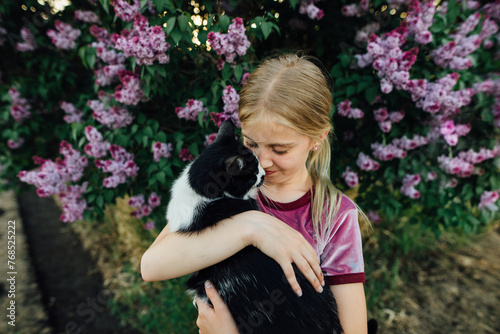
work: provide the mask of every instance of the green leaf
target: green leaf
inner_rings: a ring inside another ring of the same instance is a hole
[[[97,196],[96,200],[96,204],[100,207],[102,208],[104,205],[104,199],[102,195],[98,195],[100,196]]]
[[[113,200],[115,196],[114,193],[114,191],[110,189],[109,189],[104,192],[104,196],[106,200],[107,203],[112,203]]]
[[[178,29],[174,29],[171,33],[171,36],[175,44],[177,45],[182,38],[183,37],[183,33]]]
[[[264,22],[261,23],[261,29],[265,39],[267,39],[269,35],[271,32],[272,28],[272,24],[264,21]]]
[[[230,22],[230,18],[226,15],[220,15],[219,18],[219,23],[221,27],[222,30],[227,30],[229,26]]]
[[[379,92],[379,87],[377,86],[369,86],[365,91],[365,97],[368,103],[372,103],[375,98]]]
[[[356,93],[356,87],[352,85],[348,85],[346,89],[346,93],[347,97],[349,97]]]
[[[291,0],[289,1],[292,8],[295,9],[297,5],[298,1],[299,0]]]
[[[156,8],[160,13],[163,12],[166,7],[165,5],[165,1],[163,0],[153,0],[153,2]]]
[[[181,31],[184,32],[187,30],[189,18],[185,15],[180,15],[177,19],[178,24]]]
[[[350,65],[351,57],[349,55],[345,54],[340,54],[338,57],[343,67],[348,67],[349,63]]]
[[[446,16],[449,23],[452,24],[454,23],[459,14],[460,10],[460,6],[457,5],[456,0],[449,0],[448,3]]]
[[[236,79],[237,82],[240,82],[243,74],[243,69],[241,65],[237,65],[234,69],[234,75]]]
[[[166,23],[167,25],[165,30],[165,34],[168,35],[171,33],[175,26],[176,21],[176,17],[174,16],[170,18],[169,18]]]
[[[224,67],[222,71],[222,79],[225,81],[229,81],[231,77],[232,73],[232,68],[230,64],[229,63],[225,63]]]
[[[198,156],[199,154],[198,145],[195,143],[191,143],[189,146],[189,150],[194,156]]]
[[[161,184],[165,185],[166,183],[166,176],[164,172],[162,171],[161,171],[156,174],[156,178]]]
[[[103,8],[108,15],[109,15],[109,5],[108,0],[100,0],[100,2]]]
[[[160,142],[165,143],[167,139],[167,137],[165,133],[164,132],[160,132],[156,134],[155,139],[156,140]]]

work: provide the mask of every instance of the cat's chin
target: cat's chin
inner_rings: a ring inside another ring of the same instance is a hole
[[[245,199],[249,198],[254,199],[256,199],[257,195],[258,189],[257,187],[253,187],[253,188],[249,190],[247,194],[245,195]]]

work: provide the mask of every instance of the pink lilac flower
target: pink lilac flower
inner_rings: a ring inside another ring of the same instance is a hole
[[[37,186],[37,194],[41,197],[46,197],[59,194],[68,190],[66,183],[71,181],[76,182],[82,177],[84,168],[87,166],[88,162],[87,158],[81,155],[78,151],[74,150],[70,144],[64,141],[60,145],[60,153],[64,155],[64,160],[57,158],[55,162],[49,160],[37,159],[41,164],[39,170],[31,171],[21,171],[18,176],[22,182],[23,182]]]
[[[100,158],[105,156],[110,148],[109,142],[103,140],[102,134],[95,128],[91,126],[87,126],[84,131],[87,139],[90,143],[85,146],[84,150],[87,155],[97,158]]]
[[[238,116],[238,111],[239,107],[238,105],[240,98],[239,94],[236,91],[231,85],[228,85],[223,91],[222,99],[224,104],[223,112],[219,113],[210,113],[211,118],[216,125],[220,127],[223,122],[229,119],[233,122],[235,126],[240,127],[241,125]]]
[[[70,103],[63,101],[60,104],[61,109],[65,110],[66,115],[64,117],[64,121],[68,123],[73,123],[78,122],[76,123],[81,123],[82,121],[83,112],[76,109],[74,105]]]
[[[337,107],[339,115],[350,118],[357,119],[361,118],[365,115],[364,114],[362,110],[358,108],[353,108],[351,107],[351,103],[348,99],[344,101],[339,103]]]
[[[347,17],[351,17],[355,16],[360,17],[366,14],[369,8],[369,0],[361,0],[359,4],[355,3],[343,6],[341,10],[342,14]]]
[[[116,106],[110,106],[109,101],[110,99],[108,95],[101,91],[99,94],[99,100],[90,100],[86,103],[93,111],[92,115],[94,119],[112,129],[120,128],[125,127],[132,123],[134,117],[129,113],[126,107]]]
[[[400,27],[379,37],[374,34],[370,35],[366,54],[362,55],[355,55],[358,61],[358,67],[365,67],[372,63],[380,79],[381,89],[383,93],[387,94],[391,92],[395,86],[398,90],[406,89],[410,76],[408,71],[416,61],[418,52],[418,48],[414,48],[403,52],[400,47],[406,42],[405,34],[406,30]]]
[[[357,159],[356,163],[359,168],[366,171],[376,170],[380,167],[379,163],[372,159],[367,155],[361,152],[360,152]]]
[[[240,83],[242,84],[240,85],[245,85],[250,75],[250,73],[246,72],[248,73],[243,74],[242,78]]]
[[[499,206],[495,205],[495,203],[499,198],[499,192],[497,191],[486,191],[482,193],[479,205],[478,204],[478,209],[487,208],[492,211],[497,211]]]
[[[81,185],[76,185],[68,186],[65,191],[62,192],[58,195],[61,200],[63,212],[60,218],[64,223],[70,222],[74,222],[83,219],[83,213],[87,207],[87,203],[85,199],[82,198],[83,192],[84,194],[87,188],[88,182],[85,182]]]
[[[81,35],[81,31],[79,29],[75,29],[70,25],[62,22],[56,19],[55,26],[56,30],[50,29],[47,31],[47,35],[51,38],[52,42],[57,48],[64,50],[73,49],[77,46],[75,42],[77,38]]]
[[[16,44],[16,49],[21,52],[24,52],[33,51],[37,48],[37,44],[34,36],[30,29],[25,26],[21,29],[21,36],[23,40],[22,44],[21,42]]]
[[[428,173],[426,177],[426,181],[432,181],[438,178],[438,174],[436,172],[432,171]]]
[[[456,175],[463,178],[471,176],[474,168],[472,164],[466,161],[459,157],[450,158],[444,155],[437,158],[440,168],[449,174]]]
[[[113,47],[114,45],[111,34],[108,32],[106,28],[97,26],[98,25],[92,25],[89,30],[92,35],[96,38],[97,42],[90,44],[94,47]]]
[[[171,154],[173,150],[173,145],[170,143],[153,142],[153,148],[154,160],[155,162],[159,162],[162,157],[169,158],[171,157]]]
[[[497,1],[490,3],[483,6],[482,11],[487,15],[497,21],[500,21],[500,2],[499,0],[495,0]]]
[[[352,188],[358,185],[359,181],[357,173],[350,169],[352,168],[348,167],[347,167],[345,171],[343,172],[342,176],[347,185]]]
[[[368,218],[372,221],[372,222],[377,224],[381,222],[381,219],[377,212],[373,210],[369,210],[367,213]]]
[[[179,118],[184,119],[192,120],[196,120],[198,116],[198,114],[203,113],[205,116],[209,110],[204,106],[202,101],[191,99],[190,98],[187,102],[185,107],[177,107],[175,108],[175,112]]]
[[[185,148],[184,148],[180,151],[179,156],[182,161],[190,161],[194,159],[195,157],[190,153],[189,149]]]
[[[376,158],[380,160],[385,161],[391,160],[397,158],[405,158],[407,155],[406,151],[405,151],[394,145],[393,144],[383,145],[379,143],[374,143],[371,145],[372,151],[373,149],[373,154]]]
[[[89,11],[76,10],[75,13],[75,19],[81,21],[89,23],[100,23],[100,20],[98,16],[95,12]]]
[[[416,42],[420,44],[426,44],[430,43],[433,39],[432,33],[429,30],[429,29],[433,22],[433,18],[435,13],[435,6],[430,0],[422,4],[417,0],[412,0],[409,4],[406,20],[405,26],[407,27],[407,36],[413,36]]]
[[[204,146],[207,147],[214,142],[217,136],[217,133],[213,133],[209,135],[206,135],[205,137]]]
[[[365,47],[367,42],[370,35],[376,32],[380,29],[380,24],[377,22],[371,22],[364,26],[364,27],[357,31],[355,38],[355,44],[361,47]]]
[[[483,148],[480,148],[479,152],[475,152],[472,148],[467,151],[463,151],[458,154],[458,157],[463,160],[472,164],[477,164],[482,162],[485,160],[495,158],[496,155],[494,150],[490,150],[486,148],[482,147]]]
[[[418,147],[425,145],[429,142],[427,138],[419,135],[415,135],[410,139],[405,135],[404,137],[398,138],[393,139],[392,144],[406,151],[412,150],[417,148]]]
[[[470,88],[457,91],[451,91],[452,88],[456,83],[460,75],[456,73],[451,73],[433,83],[428,82],[422,79],[418,80],[410,80],[407,87],[412,96],[412,100],[416,102],[416,106],[432,114],[437,114],[438,112],[443,116],[448,118],[458,113],[461,107],[469,104],[474,93],[474,90]]]
[[[452,120],[448,120],[441,124],[440,132],[443,136],[447,143],[451,146],[456,146],[458,139],[459,136],[463,136],[467,134],[470,130],[470,125],[455,125],[453,121]]]
[[[8,140],[7,144],[10,149],[16,149],[22,146],[24,143],[25,142],[23,138],[19,138],[15,141],[11,139]]]
[[[441,181],[440,184],[440,188],[445,188],[443,189],[451,188],[455,188],[458,184],[458,180],[455,178],[450,179],[452,180],[446,181]]]
[[[483,41],[487,39],[491,36],[497,33],[499,30],[497,23],[487,16],[483,21],[482,24],[482,29],[480,34],[479,37]]]
[[[149,221],[148,222],[144,224],[144,228],[147,230],[154,230],[156,229],[155,222],[156,221],[151,220]]]
[[[467,56],[472,53],[480,47],[483,39],[488,38],[498,30],[498,26],[492,21],[486,19],[483,23],[483,27],[484,33],[481,35],[476,35],[466,36],[471,32],[472,32],[479,22],[481,16],[478,12],[473,15],[469,16],[467,20],[460,25],[456,33],[452,34],[451,36],[454,40],[429,53],[436,64],[444,68],[448,68],[456,70],[468,69],[472,64],[471,60]]]
[[[27,99],[23,98],[18,90],[14,88],[10,88],[8,92],[10,97],[12,101],[12,106],[10,110],[11,115],[17,122],[21,122],[31,116],[31,112],[30,111],[31,107],[28,103]]]
[[[242,18],[237,17],[232,20],[232,23],[229,27],[229,31],[225,34],[218,32],[209,32],[207,38],[211,46],[218,55],[224,55],[225,62],[232,63],[237,55],[242,56],[246,54],[247,50],[250,46],[250,42],[245,33],[246,32]]]
[[[121,53],[117,52],[114,50],[107,47],[105,43],[98,42],[92,45],[96,47],[96,53],[97,57],[103,61],[107,65],[98,64],[98,68],[95,72],[96,79],[96,83],[100,86],[104,86],[110,84],[119,78],[119,74],[121,70],[125,70],[125,56]]]
[[[420,193],[419,191],[415,189],[415,186],[419,184],[421,181],[421,176],[418,174],[407,174],[403,179],[402,183],[403,183],[402,187],[400,189],[401,193],[408,197],[413,198],[411,199],[416,199],[420,198]]]
[[[166,53],[170,46],[165,40],[165,34],[161,26],[156,26],[150,27],[147,18],[139,14],[134,17],[134,24],[132,30],[122,30],[121,35],[113,34],[113,41],[115,44],[115,48],[123,51],[126,58],[135,57],[137,65],[152,65],[155,60],[162,64],[169,63],[169,57]]]
[[[114,8],[115,13],[118,17],[124,21],[129,22],[133,20],[135,15],[140,12],[140,1],[138,0],[133,0],[132,4],[124,0],[111,0],[110,3]]]
[[[323,10],[319,9],[315,4],[319,0],[301,0],[299,11],[300,14],[307,14],[310,19],[314,19],[319,20],[323,18],[324,14]],[[362,3],[366,3],[366,6],[368,6],[368,0],[361,0]]]
[[[148,203],[146,204],[144,195],[142,194],[133,196],[129,199],[128,203],[130,207],[136,208],[130,215],[134,217],[139,219],[146,216],[146,217],[150,215],[153,210],[161,204],[161,198],[154,192],[149,195]]]
[[[135,177],[139,169],[133,160],[134,156],[133,154],[129,153],[122,147],[115,145],[111,145],[109,151],[112,157],[112,160],[96,160],[95,165],[104,172],[113,174],[104,179],[103,184],[105,188],[114,188],[121,184],[126,182],[127,177]]]
[[[375,119],[378,123],[378,124],[382,131],[386,133],[390,131],[392,127],[392,123],[400,122],[404,117],[404,115],[405,115],[403,111],[396,111],[389,113],[387,112],[387,108],[383,107],[377,109],[373,111]]]
[[[114,98],[119,102],[129,105],[136,105],[140,102],[142,102],[149,100],[144,94],[141,88],[140,74],[134,74],[133,72],[124,70],[119,70],[119,78],[121,82],[115,89]]]

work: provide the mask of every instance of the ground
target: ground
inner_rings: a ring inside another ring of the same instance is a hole
[[[28,193],[16,199],[14,194],[0,192],[0,222],[3,226],[0,232],[0,253],[6,263],[7,253],[8,220],[16,220],[16,328],[8,325],[5,313],[0,324],[0,333],[62,333],[66,332],[97,333],[138,333],[139,331],[121,327],[118,321],[110,315],[105,303],[112,293],[103,287],[102,276],[77,235],[69,226],[59,221],[60,211],[50,198],[41,199],[32,193]],[[430,254],[423,262],[409,262],[416,274],[397,292],[390,292],[400,300],[392,308],[382,309],[375,313],[380,324],[379,333],[451,333],[500,333],[500,228],[474,238],[468,245],[453,249],[443,248]],[[9,286],[5,277],[0,284],[0,305],[5,312],[9,301],[8,294]],[[5,276],[8,271],[4,262],[2,272]]]

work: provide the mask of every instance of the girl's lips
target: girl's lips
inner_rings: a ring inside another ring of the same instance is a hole
[[[266,175],[271,175],[275,173],[275,171],[265,171]]]

